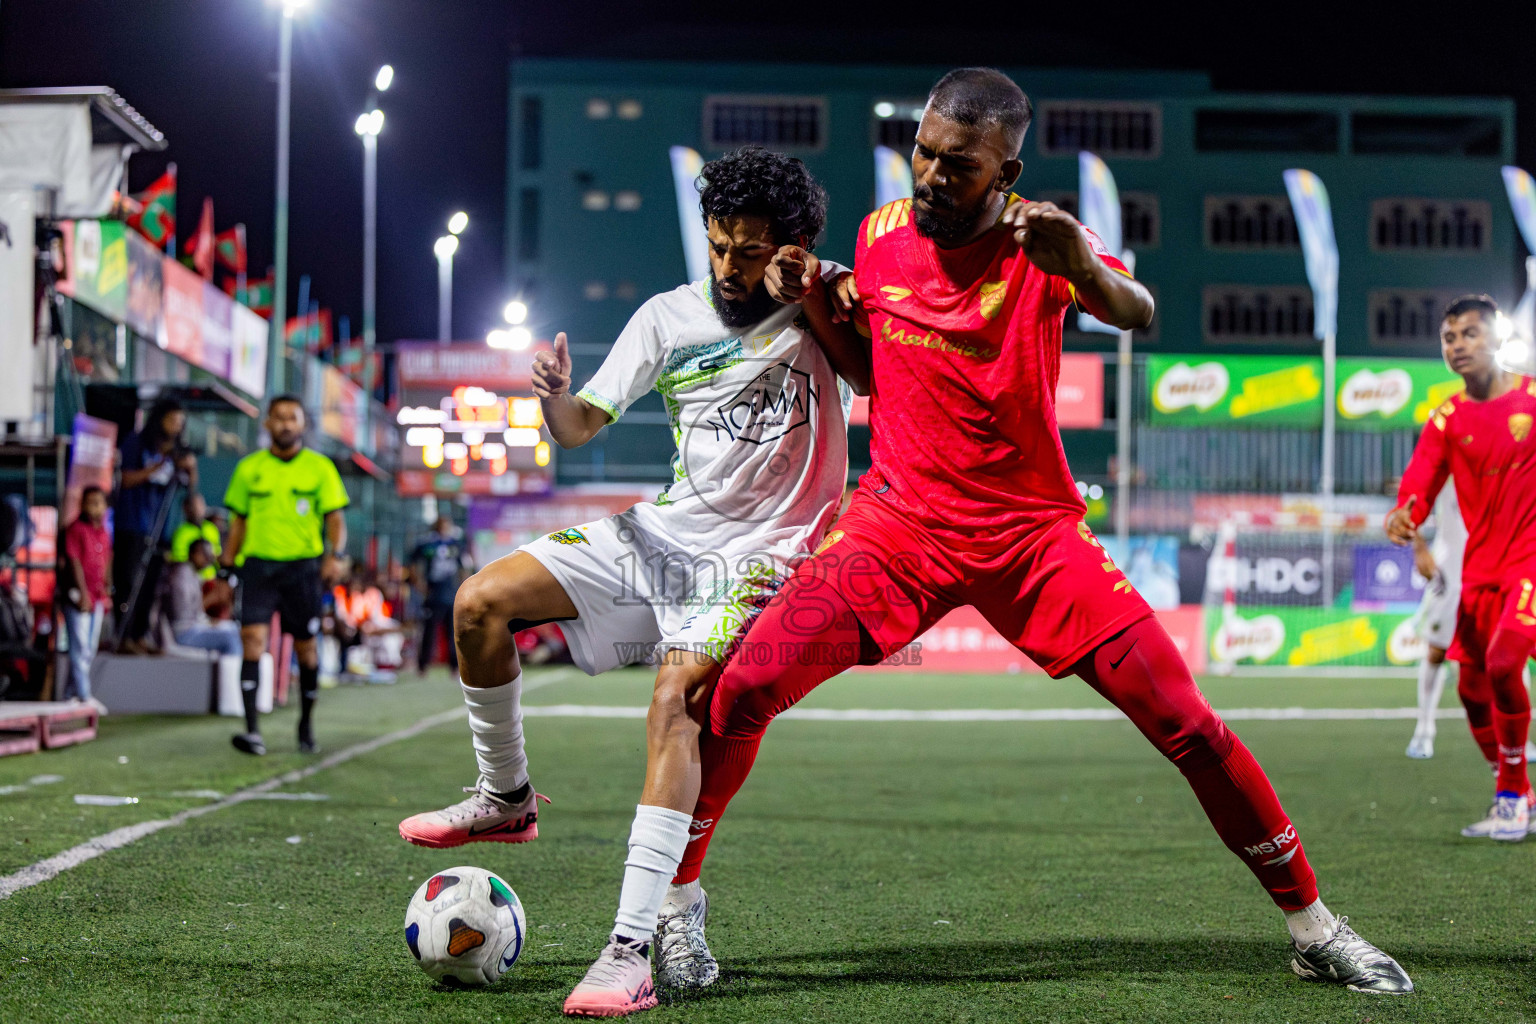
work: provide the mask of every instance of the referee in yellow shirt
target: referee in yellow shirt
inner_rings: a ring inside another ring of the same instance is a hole
[[[259,729],[256,701],[259,660],[269,643],[269,624],[274,613],[280,615],[282,631],[293,636],[300,669],[301,714],[298,730],[299,751],[316,753],[311,717],[318,690],[318,635],[324,584],[334,582],[347,537],[343,511],[349,500],[335,464],[325,456],[304,447],[305,411],[299,399],[283,394],[270,400],[265,426],[271,438],[270,448],[250,454],[237,464],[223,501],[231,514],[230,536],[221,561],[228,568],[240,560],[242,661],[241,682],[247,732],[231,738],[235,748],[256,756],[267,752]]]

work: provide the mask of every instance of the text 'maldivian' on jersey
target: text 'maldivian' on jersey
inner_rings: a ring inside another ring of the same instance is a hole
[[[1022,516],[1082,515],[1086,511],[1060,443],[1054,404],[1060,364],[1063,317],[1075,297],[1067,280],[1036,269],[1013,238],[1013,229],[1000,224],[977,241],[949,250],[920,235],[912,222],[911,200],[900,200],[865,218],[857,238],[856,282],[871,336],[873,374],[871,407],[872,469],[864,481],[871,490],[932,526],[965,532],[972,528],[1018,523]],[[1089,231],[1094,252],[1108,267],[1128,275],[1125,266]],[[1010,194],[1008,205],[1022,200]]]
[[[231,512],[245,518],[245,535],[239,556],[276,561],[293,561],[318,557],[324,553],[323,521],[326,514],[347,507],[349,500],[337,468],[330,458],[305,447],[287,461],[264,449],[248,454],[235,466],[223,503]]]
[[[783,305],[758,324],[743,328],[724,327],[711,304],[707,279],[651,297],[635,313],[598,371],[578,395],[616,420],[635,401],[653,388],[662,394],[677,449],[672,461],[674,480],[654,504],[638,505],[631,511],[643,528],[653,531],[675,549],[700,555],[716,554],[730,562],[755,553],[770,557],[779,567],[816,544],[839,508],[847,476],[846,416],[851,396],[800,319],[800,305]],[[824,279],[847,270],[823,261]],[[742,570],[732,563],[726,567],[732,577]]]
[[[1462,591],[1536,575],[1536,438],[1532,437],[1536,413],[1536,379],[1522,376],[1509,392],[1487,401],[1475,401],[1462,392],[1450,397],[1430,415],[1399,487],[1399,507],[1417,497],[1411,516],[1415,526],[1423,523],[1448,477],[1454,480],[1457,500],[1467,532],[1462,569]]]

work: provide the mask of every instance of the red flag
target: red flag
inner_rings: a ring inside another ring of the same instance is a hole
[[[175,232],[176,192],[176,164],[168,165],[167,170],[144,191],[131,197],[141,207],[127,218],[128,225],[137,230],[158,247],[164,248],[168,239],[174,240]]]
[[[211,197],[205,197],[198,227],[195,233],[186,243],[186,251],[191,254],[193,268],[207,280],[212,280],[214,267],[215,244],[213,204]]]
[[[246,229],[244,224],[238,224],[214,236],[214,253],[218,264],[237,274],[247,273],[247,260]]]

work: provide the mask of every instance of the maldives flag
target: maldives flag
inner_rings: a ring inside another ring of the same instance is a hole
[[[143,192],[131,196],[141,209],[127,217],[127,223],[142,234],[159,248],[164,248],[168,240],[174,240],[176,215],[176,164],[168,164],[166,171]]]
[[[205,197],[198,227],[195,233],[186,243],[186,252],[191,254],[193,268],[207,280],[212,280],[214,267],[215,243],[213,204],[211,197]]]
[[[246,229],[244,224],[238,224],[214,236],[214,254],[218,264],[237,274],[245,274],[247,270],[247,258]]]
[[[244,302],[254,312],[270,319],[273,307],[275,280],[275,272],[269,268],[267,276],[259,280],[247,280]]]

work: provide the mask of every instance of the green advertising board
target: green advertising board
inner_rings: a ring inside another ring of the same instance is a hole
[[[1225,614],[1220,608],[1206,610],[1207,647],[1214,662],[1295,667],[1326,665],[1372,666],[1403,666],[1415,664],[1425,651],[1415,632],[1413,614],[1368,612],[1356,613],[1343,609],[1312,607],[1256,606],[1239,608]]]
[[[1148,359],[1152,423],[1172,426],[1239,427],[1248,425],[1317,428],[1322,424],[1323,366],[1319,358],[1284,356],[1228,356],[1152,355]],[[1435,408],[1462,388],[1462,381],[1440,361],[1416,359],[1340,358],[1336,365],[1336,424],[1341,431],[1377,431],[1421,427]]]
[[[1316,429],[1322,422],[1323,365],[1321,359],[1284,356],[1213,355],[1204,356],[1151,355],[1148,360],[1148,376],[1151,392],[1151,421],[1156,424],[1210,427],[1260,425],[1281,425]]]
[[[79,220],[65,223],[65,238],[68,264],[67,287],[60,288],[77,301],[115,320],[121,321],[126,314],[128,287],[128,256],[124,222],[112,220]]]
[[[1339,430],[1366,431],[1422,427],[1436,407],[1464,388],[1462,379],[1439,360],[1393,360],[1358,358],[1339,358],[1336,369],[1337,393],[1337,425]]]

